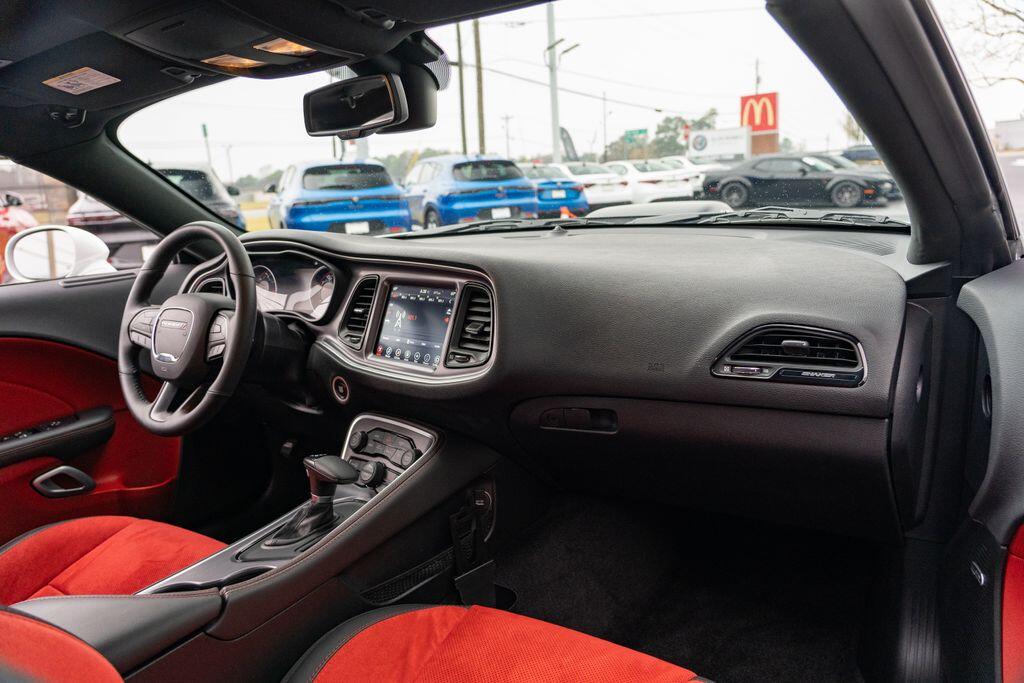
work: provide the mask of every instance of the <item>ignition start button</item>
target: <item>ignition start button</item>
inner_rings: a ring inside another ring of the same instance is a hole
[[[350,390],[346,380],[340,376],[335,376],[332,381],[331,388],[335,399],[342,405],[347,404],[350,398]]]

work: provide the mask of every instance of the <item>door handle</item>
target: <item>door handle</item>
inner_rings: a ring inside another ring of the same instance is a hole
[[[35,478],[32,482],[33,488],[42,495],[51,498],[63,498],[87,493],[95,488],[96,482],[86,473],[70,465],[62,465],[51,469]]]

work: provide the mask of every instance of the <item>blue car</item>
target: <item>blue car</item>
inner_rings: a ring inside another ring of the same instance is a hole
[[[406,193],[414,220],[425,228],[479,220],[510,218],[536,218],[538,209],[537,194],[533,185],[513,162],[496,156],[476,155],[445,155],[425,159],[414,166],[405,179]]]
[[[563,209],[576,216],[584,215],[590,208],[584,193],[583,185],[567,177],[557,167],[541,164],[521,164],[520,167],[524,174],[536,187],[538,195],[538,213],[540,217],[562,216]]]
[[[349,163],[334,161],[323,161],[291,165],[284,171],[279,182],[267,188],[274,196],[268,207],[269,227],[357,234],[381,234],[410,231],[412,225],[408,201],[383,165],[369,161]]]

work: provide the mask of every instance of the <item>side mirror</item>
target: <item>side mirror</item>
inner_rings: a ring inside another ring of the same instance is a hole
[[[13,193],[6,193],[4,196],[4,204],[7,206],[22,206],[24,202],[21,196],[17,194]]]
[[[240,196],[240,191],[238,187],[231,185],[226,186],[227,193],[231,196]]]
[[[276,194],[278,190],[276,183],[271,183],[265,187],[264,192],[272,194]]]
[[[95,235],[82,229],[66,226],[44,225],[18,233],[8,241],[5,251],[5,262],[12,278],[17,281],[34,281],[115,272],[115,268],[108,263],[109,250],[105,242]]]
[[[404,123],[410,116],[401,79],[395,74],[382,74],[354,78],[330,84],[306,94],[303,101],[305,125],[308,134],[312,136],[325,136],[336,135],[343,139],[354,139],[367,136],[385,127]]]

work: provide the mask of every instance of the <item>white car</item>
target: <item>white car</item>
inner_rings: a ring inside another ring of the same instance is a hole
[[[584,187],[584,194],[591,210],[598,208],[615,205],[628,204],[632,202],[632,193],[629,187],[629,183],[596,162],[567,162],[547,165],[559,170],[564,176],[577,182]]]
[[[628,183],[633,203],[645,203],[655,201],[689,199],[694,197],[694,174],[676,169],[658,160],[623,160],[608,162],[603,165]]]
[[[692,176],[691,183],[693,187],[695,196],[702,192],[705,178],[707,173],[713,171],[723,170],[727,168],[726,164],[716,163],[696,163],[685,156],[679,155],[674,155],[661,158],[658,160],[668,165],[674,169],[686,172]]]

